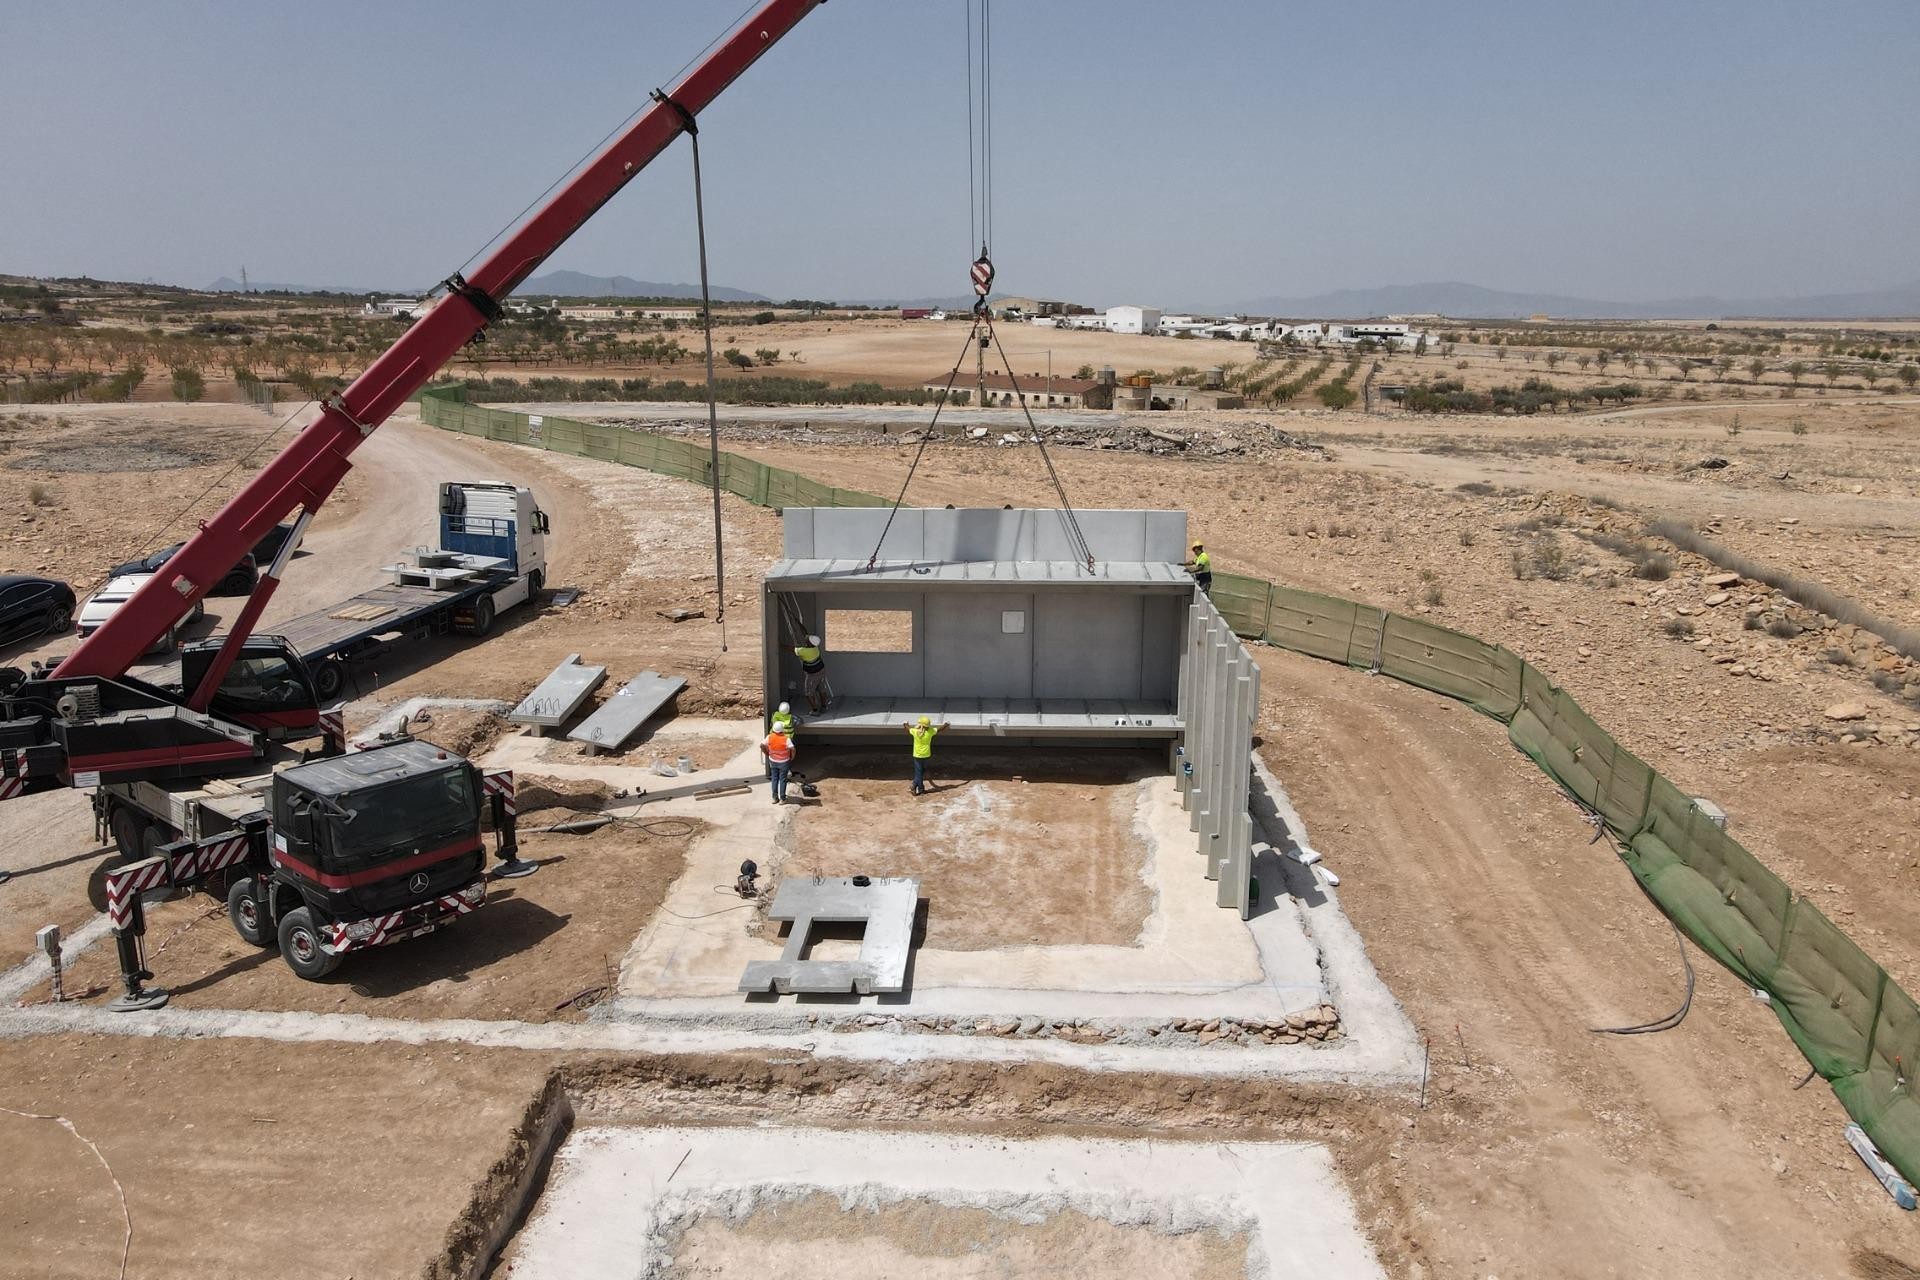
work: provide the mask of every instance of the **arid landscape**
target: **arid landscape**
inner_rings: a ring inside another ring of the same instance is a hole
[[[755,0],[746,6],[132,5],[73,0],[8,13],[0,136],[0,918],[0,1280],[1920,1280],[1920,510],[1919,7],[1905,3],[1418,7]]]
[[[1671,930],[1580,815],[1485,719],[1419,691],[1262,647],[1258,750],[1342,881],[1341,902],[1428,1055],[1425,1085],[1385,1089],[1280,1078],[1183,1083],[1179,1071],[1086,1063],[717,1052],[671,1038],[615,1054],[587,1038],[501,1039],[463,1027],[610,1026],[592,1010],[705,828],[697,817],[524,838],[542,873],[507,890],[487,923],[379,951],[316,987],[238,941],[205,893],[150,910],[148,963],[213,1040],[125,1034],[139,1023],[15,1022],[0,1046],[0,1128],[33,1159],[9,1164],[7,1237],[37,1275],[111,1274],[124,1230],[119,1200],[87,1148],[34,1116],[63,1114],[113,1171],[134,1230],[129,1275],[296,1274],[227,1247],[271,1229],[270,1194],[226,1195],[239,1168],[261,1189],[341,1176],[369,1142],[383,1153],[343,1209],[374,1227],[329,1259],[328,1274],[459,1274],[552,1097],[595,1124],[779,1122],[1019,1139],[1159,1132],[1168,1141],[1310,1141],[1330,1148],[1370,1249],[1394,1275],[1903,1275],[1920,1262],[1911,1227],[1838,1138],[1844,1115],[1750,993],[1703,956],[1690,1015],[1676,1031],[1617,1040],[1587,1031],[1664,1012],[1683,986]],[[1630,749],[1730,814],[1730,828],[1906,985],[1920,982],[1920,668],[1911,641],[1920,624],[1920,400],[1888,383],[1777,395],[1764,377],[1629,407],[1515,416],[1271,405],[1199,414],[1041,416],[1075,506],[1182,508],[1222,569],[1391,607],[1506,645],[1558,680]],[[515,617],[482,643],[452,637],[372,663],[350,696],[350,728],[412,697],[519,700],[566,654],[686,677],[678,712],[613,763],[693,758],[721,770],[740,740],[704,727],[759,713],[758,577],[778,552],[779,515],[725,497],[728,600],[715,600],[705,491],[643,470],[433,431],[409,408],[369,441],[293,563],[264,627],[370,582],[388,550],[426,538],[433,481],[453,474],[506,478],[532,487],[554,522],[549,582],[579,595]],[[938,900],[989,869],[952,854],[1029,859],[1057,842],[1061,894],[933,920],[930,947],[1127,941],[1148,909],[1128,864],[1119,797],[1079,804],[1072,760],[1026,789],[1016,766],[962,753],[906,846],[886,831],[905,794],[898,762],[835,763],[818,806],[796,814],[799,865],[815,875],[904,861]],[[207,401],[22,404],[0,411],[0,492],[13,512],[7,567],[97,587],[101,566],[179,537],[253,472],[278,422],[214,389]],[[676,1275],[736,1275],[837,1230],[883,1268],[926,1232],[956,1232],[1015,1268],[1083,1252],[1161,1274],[1240,1275],[1243,1241],[1179,1233],[1166,1244],[1069,1213],[1037,1233],[995,1217],[928,1220],[925,1200],[866,1209],[839,1227],[819,1197],[682,1224]],[[97,908],[104,865],[83,793],[55,790],[7,803],[5,950],[23,965],[43,923],[78,931]],[[795,408],[724,410],[722,446],[842,487],[896,493],[930,409],[881,405],[829,422]],[[1052,490],[1015,410],[968,410],[919,457],[908,505],[1048,505]],[[824,318],[780,323],[780,344],[835,380],[902,382],[941,326]],[[551,777],[520,778],[528,827],[620,808],[619,786],[572,786],[579,751],[550,744]],[[119,983],[110,946],[71,960],[61,1007],[41,979],[14,991],[23,1012],[97,1008]],[[492,713],[422,712],[414,733],[477,756],[508,729]],[[571,411],[674,434],[699,414],[593,402]],[[294,1042],[222,1010],[349,1017]],[[314,1136],[311,1118],[349,1089],[357,1119]],[[1377,376],[1416,380],[1437,357],[1398,355]],[[1163,363],[1195,344],[1147,339],[1126,354]],[[1529,359],[1475,349],[1475,381]],[[9,654],[15,664],[72,648],[57,636]],[[1111,335],[1063,357],[1122,361]],[[1698,330],[1676,325],[1641,342],[1692,342]],[[218,1217],[182,1217],[182,1203],[221,1204]],[[1848,344],[1906,340],[1864,328]]]

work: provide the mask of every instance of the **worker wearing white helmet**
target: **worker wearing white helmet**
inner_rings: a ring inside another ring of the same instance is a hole
[[[824,710],[829,698],[826,687],[825,662],[820,638],[816,633],[805,636],[805,643],[794,647],[793,652],[803,665],[804,689],[811,711],[817,714]]]

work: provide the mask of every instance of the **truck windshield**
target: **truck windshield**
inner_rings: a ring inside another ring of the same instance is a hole
[[[351,822],[337,815],[332,818],[333,854],[343,861],[369,863],[409,854],[429,841],[442,842],[476,826],[478,810],[471,780],[466,768],[454,768],[441,773],[404,779],[363,793],[340,796],[337,802],[343,810],[354,815]]]

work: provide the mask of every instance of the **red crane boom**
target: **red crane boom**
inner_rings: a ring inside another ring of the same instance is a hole
[[[446,294],[343,391],[328,397],[318,417],[196,532],[175,556],[53,671],[54,677],[120,677],[273,527],[297,508],[311,516],[349,470],[352,451],[500,313],[499,303],[630,180],[665,149],[707,105],[823,0],[769,0],[577,174],[468,275],[449,278]],[[253,620],[244,616],[234,629],[242,640]]]

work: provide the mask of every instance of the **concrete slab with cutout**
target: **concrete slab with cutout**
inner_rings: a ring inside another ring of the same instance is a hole
[[[903,990],[920,887],[916,878],[875,878],[865,885],[856,884],[856,878],[794,879],[783,881],[768,913],[771,919],[793,922],[780,960],[749,962],[737,986],[742,993],[777,991],[782,994],[891,993]],[[815,923],[864,923],[865,927],[857,960],[827,961],[804,959]]]

